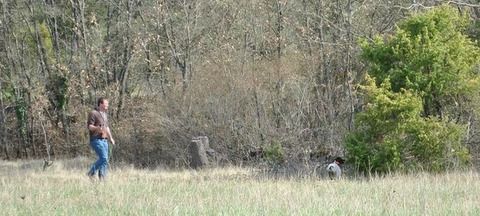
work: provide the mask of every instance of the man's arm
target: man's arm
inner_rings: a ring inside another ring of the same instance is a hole
[[[93,112],[90,112],[87,120],[87,126],[89,130],[90,131],[94,133],[98,133],[97,134],[101,132],[101,128],[100,126],[96,126],[94,125],[95,123],[95,116]]]
[[[107,135],[109,139],[113,146],[114,144],[115,146],[115,142],[111,134],[110,128],[108,126],[106,129]]]
[[[95,133],[100,133],[101,131],[101,127],[99,126],[94,126],[93,124],[89,124],[88,127],[89,130]]]

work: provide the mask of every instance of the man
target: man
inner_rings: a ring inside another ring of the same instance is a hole
[[[331,179],[340,179],[342,174],[341,167],[340,169],[340,165],[344,163],[344,161],[341,157],[337,157],[334,161],[327,166],[327,171],[330,178]]]
[[[97,109],[92,110],[88,116],[87,125],[89,131],[90,137],[90,144],[98,156],[98,160],[93,164],[90,170],[87,174],[93,180],[98,170],[98,176],[101,181],[106,177],[108,164],[108,144],[107,139],[110,140],[111,144],[115,146],[115,142],[112,137],[110,129],[108,123],[107,115],[106,113],[108,109],[109,104],[107,99],[103,98],[99,98],[97,102]]]

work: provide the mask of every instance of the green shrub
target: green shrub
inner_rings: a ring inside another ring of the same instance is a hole
[[[266,161],[274,165],[276,165],[281,164],[284,160],[284,152],[282,147],[280,143],[275,141],[272,141],[270,145],[265,148],[265,157]]]
[[[463,165],[469,162],[469,155],[467,150],[462,144],[462,140],[464,128],[460,125],[436,118],[421,118],[422,103],[420,97],[410,91],[404,90],[398,93],[392,92],[388,80],[378,88],[372,79],[367,77],[367,84],[361,87],[367,103],[363,112],[357,115],[356,124],[357,129],[346,138],[346,147],[348,159],[361,171],[372,172],[383,172],[403,170],[411,170],[442,171],[452,166]]]
[[[356,128],[346,139],[346,148],[349,160],[362,171],[383,172],[401,170],[413,170],[442,171],[450,167],[466,164],[469,160],[469,154],[463,143],[465,127],[461,122],[462,116],[473,110],[464,110],[460,107],[471,107],[480,91],[480,77],[476,68],[480,60],[480,50],[476,45],[465,33],[470,21],[467,15],[461,14],[454,8],[447,6],[441,6],[423,13],[416,14],[400,23],[395,34],[385,39],[378,37],[372,42],[362,42],[362,57],[369,62],[369,68],[366,85],[361,87],[366,104],[363,111],[357,115]],[[450,121],[448,116],[455,116],[456,121]]]

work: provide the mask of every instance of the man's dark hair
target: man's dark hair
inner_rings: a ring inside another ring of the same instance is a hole
[[[99,97],[101,98],[98,98],[97,103],[97,107],[101,106],[99,105],[102,104],[103,104],[106,99],[107,101],[107,99],[103,97]]]

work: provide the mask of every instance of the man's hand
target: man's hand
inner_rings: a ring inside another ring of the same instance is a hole
[[[97,133],[101,135],[105,133],[104,130],[105,130],[104,127],[100,126],[98,126],[97,129]]]
[[[112,145],[115,145],[115,142],[113,138],[111,138],[110,141]]]

